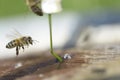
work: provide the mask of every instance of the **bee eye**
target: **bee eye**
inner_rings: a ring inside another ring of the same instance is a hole
[[[31,45],[33,42],[33,41],[31,37],[28,37],[28,40]]]
[[[32,38],[30,37],[28,37],[28,40],[32,40]]]

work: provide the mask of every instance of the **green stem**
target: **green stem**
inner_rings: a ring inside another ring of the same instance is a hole
[[[53,56],[59,60],[59,62],[62,62],[63,61],[61,57],[55,53],[54,52],[53,48],[52,35],[52,15],[50,14],[48,14],[49,24],[50,36],[50,51]]]

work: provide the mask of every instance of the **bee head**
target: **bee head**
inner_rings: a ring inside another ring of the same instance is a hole
[[[34,44],[33,43],[32,37],[28,36],[28,41],[30,44]]]

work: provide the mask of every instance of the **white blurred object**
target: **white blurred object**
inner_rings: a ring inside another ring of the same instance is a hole
[[[44,77],[44,74],[39,74],[39,77]]]
[[[120,45],[120,24],[113,24],[115,25],[109,24],[110,25],[105,24],[107,25],[102,25],[97,27],[91,26],[90,26],[86,28],[82,31],[76,44],[78,46],[86,46],[93,45],[97,45],[100,44],[98,45],[111,44],[118,44],[119,43]]]
[[[15,68],[23,67],[21,66],[24,65],[20,62],[17,62],[19,63],[15,64]]]
[[[70,54],[67,53],[64,55],[64,59],[71,59],[72,58]]]
[[[49,14],[53,13],[57,13],[61,11],[62,11],[61,2],[61,0],[42,0],[41,4],[42,10],[44,13],[48,13]]]

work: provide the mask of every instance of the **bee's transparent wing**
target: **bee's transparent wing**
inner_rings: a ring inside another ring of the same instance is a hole
[[[14,29],[13,35],[14,34],[19,37],[22,37],[23,36],[18,30]]]
[[[32,11],[33,12],[38,15],[41,16],[43,16],[43,12],[41,8],[41,0],[26,0],[26,3]]]
[[[13,29],[11,33],[6,35],[7,38],[11,39],[15,39],[19,38],[23,36],[20,32],[15,29]]]

